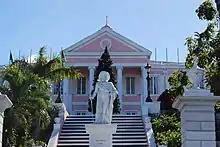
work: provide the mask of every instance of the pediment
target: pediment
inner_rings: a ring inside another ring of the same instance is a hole
[[[148,55],[151,55],[151,51],[150,51],[134,42],[123,36],[117,33],[111,28],[109,26],[105,26],[98,31],[91,35],[87,37],[75,44],[71,46],[64,50],[65,53],[82,52],[103,52],[103,51],[106,45],[107,46],[109,50],[109,52],[132,52],[130,53],[134,52],[138,53],[139,52],[144,53]]]

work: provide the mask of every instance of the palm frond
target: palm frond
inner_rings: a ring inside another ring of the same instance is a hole
[[[18,66],[17,67],[21,70],[23,70],[28,72],[32,70],[33,68],[34,67],[30,64],[24,59],[19,59],[21,60],[15,60],[12,65]]]
[[[39,57],[37,58],[41,59],[45,57],[46,49],[46,47],[44,46],[40,48],[39,53]]]
[[[46,63],[48,64],[43,65],[42,68],[44,72],[43,74],[47,73],[48,73],[53,70],[57,68],[62,67],[62,63],[61,62],[60,57],[57,57],[52,59],[48,62]],[[43,76],[45,75],[41,75]]]
[[[46,77],[52,80],[53,81],[58,82],[64,79],[65,78],[73,79],[77,79],[81,77],[82,77],[82,75],[79,70],[73,67],[61,67],[49,72],[45,77]]]

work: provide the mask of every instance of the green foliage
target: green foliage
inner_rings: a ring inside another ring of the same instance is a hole
[[[201,20],[206,20],[210,21],[208,24],[206,29],[200,33],[197,32],[195,35],[186,39],[186,44],[189,52],[186,59],[186,67],[189,68],[192,66],[193,55],[198,57],[198,66],[206,71],[205,74],[207,85],[211,87],[211,91],[216,95],[220,95],[220,83],[219,85],[220,77],[220,32],[218,26],[216,22],[217,18],[217,10],[215,9],[211,0],[207,0],[201,5],[200,5],[196,12],[197,12],[198,16]]]
[[[212,1],[210,0],[205,0],[198,8],[196,11],[197,15],[199,18],[199,19],[203,20],[207,20],[210,21],[214,19],[216,15],[217,11],[214,6]]]
[[[24,145],[24,147],[30,147],[34,145],[39,146],[46,147],[47,146],[44,142],[40,141],[36,141],[33,139],[29,139],[31,140],[26,141]]]
[[[170,85],[170,87],[169,92],[168,92],[171,98],[176,98],[181,95],[183,95],[184,91],[184,87],[185,87],[189,88],[191,85],[191,83],[187,75],[187,72],[182,70],[180,70],[176,72],[173,72],[171,76],[169,77],[168,81]]]
[[[176,114],[169,115],[165,114],[163,115],[162,115],[158,118],[154,119],[152,124],[154,132],[155,132],[155,139],[157,144],[163,145],[167,143],[168,143],[168,147],[181,147],[181,128],[180,119],[178,115]]]
[[[193,58],[194,56],[198,57],[198,63],[197,63],[199,67],[205,70],[205,74],[207,85],[211,87],[211,91],[216,95],[220,95],[220,32],[217,27],[216,19],[217,15],[217,12],[211,0],[207,0],[201,4],[196,11],[197,15],[201,20],[205,20],[209,21],[206,29],[200,33],[198,32],[195,33],[194,36],[188,37],[185,44],[187,47],[189,52],[186,59],[186,68],[191,68],[193,64]],[[181,147],[181,132],[179,116],[177,115],[166,115],[166,114],[153,121],[153,128],[156,134],[155,136],[156,142],[160,144],[164,144],[168,141],[168,147]],[[176,98],[184,93],[184,87],[190,87],[191,84],[187,76],[185,71],[177,71],[179,72],[174,72],[168,81],[171,87],[168,91],[168,95],[164,94],[163,96],[166,96]],[[217,103],[216,107],[217,111],[220,110],[220,103]]]
[[[3,146],[9,146],[9,144],[16,146],[25,146],[33,138],[35,141],[40,139],[47,142],[48,137],[46,134],[42,135],[41,132],[42,131],[49,134],[52,132],[46,132],[46,129],[50,131],[53,124],[51,120],[54,116],[50,114],[53,109],[51,108],[50,87],[52,81],[59,82],[65,78],[77,78],[81,76],[78,70],[73,67],[65,67],[63,63],[64,63],[64,59],[63,55],[54,57],[53,59],[49,60],[45,54],[45,49],[43,46],[39,51],[39,55],[35,62],[30,64],[23,59],[21,60],[16,60],[3,71],[0,73],[4,81],[7,81],[8,85],[4,85],[0,87],[0,92],[7,95],[14,105],[10,108],[6,109],[3,130]],[[46,139],[40,137],[42,136],[47,137]],[[58,99],[60,103],[61,100]]]
[[[105,71],[109,73],[110,74],[110,78],[109,82],[112,82],[115,87],[117,85],[114,72],[113,73],[113,69],[112,65],[113,63],[109,54],[107,47],[106,46],[104,53],[103,53],[98,61],[99,62],[97,67],[96,68],[94,76],[93,87],[94,87],[91,93],[92,96],[95,90],[95,86],[98,79],[99,74],[101,71]],[[90,99],[88,102],[88,111],[91,112],[92,112],[92,108],[95,115],[96,111],[96,108],[97,96],[95,96],[95,97],[92,101],[92,103]],[[120,102],[118,97],[118,95],[114,101],[113,106],[113,114],[119,114],[120,112]],[[91,105],[93,106],[91,109]]]
[[[175,100],[175,98],[171,96],[171,95],[168,89],[165,90],[165,91],[161,93],[162,94],[158,97],[158,101],[160,101],[160,105],[161,113],[167,113],[171,114],[177,112],[178,112],[178,110],[173,108],[172,105]]]
[[[217,24],[215,21],[215,17],[216,19],[217,12],[211,0],[207,0],[201,4],[196,11],[196,12],[198,16],[201,20],[206,20],[210,21],[208,24],[206,29],[200,33],[198,32],[195,33],[194,36],[188,37],[185,44],[187,47],[189,52],[186,58],[186,68],[191,68],[193,64],[193,57],[196,56],[198,57],[198,63],[197,63],[199,67],[205,70],[205,74],[207,85],[207,86],[211,86],[211,91],[216,95],[220,95],[219,80],[220,82],[220,47],[219,49],[220,43],[220,31],[217,31]],[[183,77],[181,76],[182,74],[184,78],[184,73],[182,72],[180,73],[174,73],[178,75],[172,75],[171,80],[170,78],[169,82],[171,86],[170,93],[176,97],[176,96],[181,95],[183,94],[184,90],[183,86],[189,86],[189,81],[183,78],[183,82],[180,81],[182,80],[176,77]]]
[[[40,48],[38,57],[35,64],[32,64],[32,69],[33,73],[39,75],[39,77],[42,77],[48,79],[52,81],[59,82],[65,78],[76,79],[82,76],[80,72],[76,68],[72,67],[65,67],[64,64],[65,59],[64,58],[63,51],[62,54],[59,56],[55,56],[53,59],[49,60],[46,55],[45,57],[46,48],[45,47],[41,47],[43,48]]]
[[[5,111],[4,126],[4,141],[10,139],[8,140],[13,140],[10,144],[17,145],[24,145],[25,141],[31,138],[32,134],[30,130],[35,120],[40,119],[42,120],[40,125],[42,128],[50,122],[50,118],[47,112],[47,109],[50,101],[50,97],[46,91],[49,90],[49,85],[47,85],[36,75],[32,73],[27,72],[20,69],[15,65],[11,65],[2,72],[2,76],[4,77],[4,80],[8,81],[10,87],[1,87],[1,91],[3,94],[7,94],[10,99],[13,103],[13,106]],[[31,86],[34,82],[38,88],[34,90]]]

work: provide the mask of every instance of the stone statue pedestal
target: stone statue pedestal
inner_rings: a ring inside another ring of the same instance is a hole
[[[116,133],[117,125],[118,124],[89,124],[87,125],[86,126],[86,131],[89,135],[89,147],[112,147],[112,141],[113,135],[111,134]]]

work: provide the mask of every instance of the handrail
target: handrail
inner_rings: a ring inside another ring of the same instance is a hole
[[[55,118],[55,122],[53,130],[51,134],[51,136],[49,140],[48,145],[47,147],[57,147],[58,142],[60,133],[62,129],[63,124],[66,118],[69,114],[67,110],[65,105],[62,103],[57,107],[61,108],[59,112],[59,117],[57,117]]]

